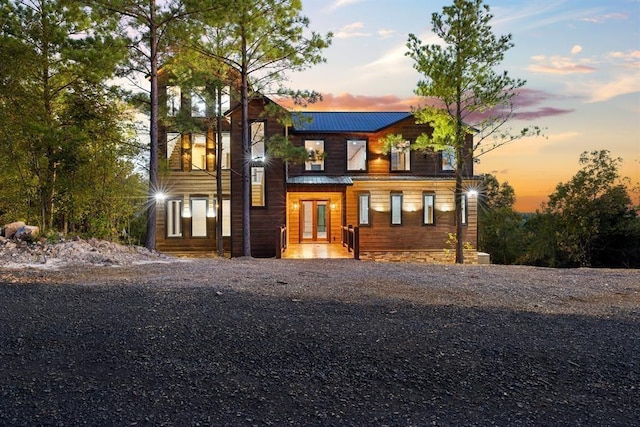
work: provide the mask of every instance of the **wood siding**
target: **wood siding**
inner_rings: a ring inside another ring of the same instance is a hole
[[[278,159],[272,158],[264,163],[265,197],[265,206],[251,207],[251,221],[250,225],[251,245],[251,254],[255,257],[274,257],[276,252],[275,245],[275,236],[277,228],[286,223],[286,193],[285,170],[283,162]],[[233,172],[231,176],[231,200],[232,222],[231,253],[233,257],[243,256],[243,223],[242,219],[243,205],[243,165],[245,157],[242,148],[241,108],[237,108],[231,114],[231,155]],[[264,102],[270,101],[254,100],[250,103],[249,114],[249,121],[263,120]],[[284,127],[273,118],[269,118],[265,126],[265,138],[266,142],[272,135],[284,135]],[[246,178],[246,185],[250,185],[251,176]]]
[[[453,194],[454,180],[429,181],[356,181],[352,187],[347,188],[346,199],[347,225],[358,225],[358,195],[367,192],[370,196],[370,226],[360,226],[360,251],[395,250],[437,249],[447,248],[451,246],[447,241],[450,233],[455,233],[454,198]],[[464,226],[463,241],[477,248],[477,202],[475,197],[468,197],[468,224]],[[423,215],[422,196],[425,192],[435,194],[435,225],[423,225]],[[390,197],[392,193],[401,193],[403,197],[402,202],[402,225],[391,225]]]

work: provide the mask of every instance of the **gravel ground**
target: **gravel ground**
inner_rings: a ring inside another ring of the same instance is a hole
[[[298,425],[413,426],[436,425],[639,425],[640,416],[640,270],[557,270],[527,267],[391,264],[346,260],[178,259],[96,243],[89,249],[65,251],[67,258],[24,257],[16,247],[0,251],[0,361],[0,425]]]

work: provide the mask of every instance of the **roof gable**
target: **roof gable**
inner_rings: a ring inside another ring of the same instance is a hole
[[[293,115],[293,132],[317,132],[328,133],[351,132],[375,132],[390,126],[413,115],[408,112],[295,112]]]

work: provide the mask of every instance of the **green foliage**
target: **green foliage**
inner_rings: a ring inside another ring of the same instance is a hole
[[[503,264],[514,264],[523,256],[525,248],[522,244],[524,237],[524,232],[523,228],[524,222],[523,216],[512,209],[515,202],[515,191],[507,182],[500,184],[496,177],[490,174],[485,174],[481,183],[482,195],[479,199],[479,218],[478,245],[480,250],[490,253],[494,263]]]
[[[113,22],[99,19],[86,4],[71,0],[47,1],[30,3],[0,0],[0,134],[0,181],[3,190],[0,195],[0,211],[3,220],[11,221],[19,218],[40,227],[43,233],[56,230],[90,231],[87,225],[90,221],[104,221],[110,208],[116,217],[124,212],[121,202],[131,188],[129,182],[136,179],[131,160],[137,153],[136,145],[130,143],[131,131],[119,91],[106,85],[107,80],[114,77],[118,67],[126,57],[126,49],[122,39],[112,36]],[[107,203],[104,196],[110,192],[117,195]]]
[[[267,142],[268,154],[291,164],[304,164],[309,158],[309,154],[304,147],[294,146],[290,139],[281,135],[273,135]]]
[[[440,151],[449,150],[455,153],[455,192],[456,234],[462,233],[461,202],[463,176],[467,171],[466,164],[479,155],[526,135],[529,131],[514,135],[507,131],[501,130],[513,114],[513,101],[518,89],[525,85],[525,81],[511,78],[506,71],[500,73],[496,71],[508,50],[513,47],[510,34],[497,37],[493,34],[490,23],[493,17],[489,12],[489,6],[483,4],[482,0],[454,0],[452,5],[443,7],[442,13],[433,13],[431,19],[433,31],[442,42],[425,45],[413,34],[409,34],[407,55],[414,60],[414,67],[424,78],[417,83],[416,94],[425,98],[428,104],[416,112],[417,122],[430,124],[434,134],[420,136],[413,147],[418,149]],[[456,250],[456,262],[463,262],[462,242],[458,242]],[[475,133],[475,141],[470,140],[469,135]],[[488,141],[489,147],[482,145]]]

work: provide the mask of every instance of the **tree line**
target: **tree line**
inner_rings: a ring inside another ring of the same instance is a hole
[[[554,191],[534,214],[522,214],[514,211],[515,195],[514,189],[506,182],[501,184],[493,175],[485,175],[482,184],[484,189],[479,210],[479,249],[489,253],[494,264],[522,264],[551,267],[607,267],[640,268],[640,218],[638,214],[639,206],[634,206],[629,190],[631,184],[627,178],[620,177],[618,169],[622,159],[612,157],[608,149],[582,153],[579,160],[581,168],[567,183],[559,183]]]

